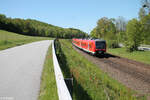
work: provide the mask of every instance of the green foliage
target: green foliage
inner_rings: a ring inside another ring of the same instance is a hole
[[[116,31],[115,25],[111,22],[113,21],[105,17],[104,17],[102,18],[99,20],[98,20],[96,29],[96,33],[98,36],[98,38],[102,38],[107,39],[108,38],[109,40],[112,36],[113,35],[114,35]]]
[[[115,26],[112,21],[112,20],[105,17],[104,17],[100,19],[99,19],[97,23],[97,26],[92,30],[90,35],[92,36],[90,37],[103,38],[107,38],[111,37],[111,34],[114,34],[116,30]]]
[[[97,23],[97,26],[91,31],[90,36],[94,38],[102,38],[106,40],[107,40],[107,44],[109,44],[107,46],[111,48],[114,48],[119,47],[118,44],[118,40],[116,36],[117,35],[116,32],[116,28],[114,23],[114,19],[109,19],[105,17],[104,17],[100,19],[99,19]]]
[[[146,12],[144,8],[140,8],[140,10],[138,14],[139,14],[139,19],[142,19],[145,15],[146,17]]]
[[[82,30],[71,28],[63,28],[49,24],[35,20],[29,19],[26,20],[17,18],[14,19],[8,18],[4,15],[0,14],[0,29],[2,29],[13,32],[26,35],[35,36],[43,36],[59,38],[75,38],[73,37],[79,38],[86,37],[87,35],[86,33],[81,31]]]
[[[118,32],[116,36],[119,43],[124,43],[122,42],[126,41],[126,32],[125,31],[121,31],[119,32]]]
[[[136,19],[133,19],[129,21],[127,25],[126,37],[127,41],[126,39],[125,44],[127,51],[133,52],[132,51],[138,50],[138,46],[140,46],[141,40],[141,26],[140,22]]]
[[[146,44],[150,45],[150,27],[149,29],[150,25],[150,0],[141,0],[142,2],[141,9],[140,7],[139,14],[139,18],[141,25],[141,30],[142,30],[141,32],[142,36],[141,34],[142,40],[142,44]]]
[[[142,34],[142,40],[143,44],[150,44],[150,14],[149,14],[145,16],[140,20],[141,24],[142,32],[141,30]]]
[[[119,48],[119,45],[117,44],[119,44],[117,40],[107,40],[107,47],[110,48]]]
[[[96,33],[96,28],[95,28],[91,31],[90,35],[91,37],[96,38],[98,37]]]

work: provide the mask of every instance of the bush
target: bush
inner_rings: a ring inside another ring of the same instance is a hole
[[[119,44],[117,40],[108,40],[107,43],[108,48],[119,48]]]
[[[132,44],[127,41],[124,42],[126,49],[127,52],[131,52],[136,50],[134,46],[132,45],[134,44]]]

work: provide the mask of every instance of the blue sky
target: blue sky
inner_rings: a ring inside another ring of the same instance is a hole
[[[88,33],[93,29],[96,25],[97,20],[105,16],[105,17],[112,18],[117,18],[118,16],[122,16],[127,20],[138,17],[138,12],[141,5],[141,0],[1,0],[0,5],[0,13],[13,18],[22,18],[27,19],[27,18],[39,20],[47,23],[66,28],[71,27],[80,29]]]

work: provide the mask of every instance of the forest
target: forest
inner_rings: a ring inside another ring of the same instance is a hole
[[[56,26],[46,23],[31,19],[25,19],[27,20],[23,19],[17,18],[12,19],[14,18],[9,18],[4,15],[5,14],[0,14],[0,29],[8,31],[17,33],[25,35],[34,36],[52,37],[57,38],[72,38],[74,37],[79,38],[83,38],[87,36],[88,35],[84,32],[78,29],[70,28],[64,28]]]

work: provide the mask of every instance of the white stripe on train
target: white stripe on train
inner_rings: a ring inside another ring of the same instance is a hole
[[[95,54],[95,52],[90,51],[86,49],[80,47],[73,43],[72,42],[73,45],[79,48],[85,50],[83,51],[89,52],[93,54]]]

